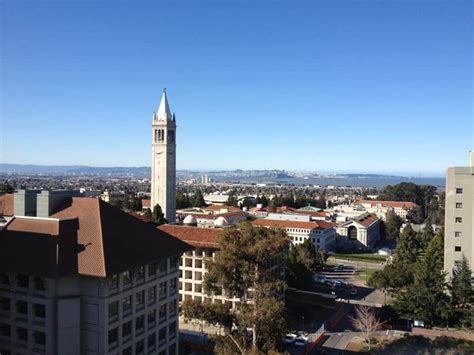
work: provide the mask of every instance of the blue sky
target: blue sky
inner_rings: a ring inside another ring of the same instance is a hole
[[[1,89],[0,162],[44,164],[83,164],[97,166],[142,166],[150,164],[151,116],[158,106],[162,88],[167,87],[171,109],[177,113],[177,164],[180,169],[244,168],[344,172],[371,172],[434,175],[443,175],[447,166],[468,164],[468,151],[474,148],[473,113],[473,3],[469,1],[195,1],[191,2],[97,1],[5,1],[1,1]]]

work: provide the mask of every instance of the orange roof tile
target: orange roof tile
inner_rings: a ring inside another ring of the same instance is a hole
[[[13,194],[5,194],[0,196],[0,214],[2,214],[6,216],[12,216],[14,211],[13,204]]]
[[[310,229],[312,230],[320,228],[322,229],[331,228],[333,224],[329,225],[329,222],[322,221],[314,222],[297,221],[285,220],[260,219],[259,219],[252,222],[252,224],[260,226],[271,227],[294,228]],[[321,224],[320,222],[325,222]]]
[[[204,228],[194,227],[175,225],[160,225],[158,229],[195,247],[211,248],[216,249],[218,248],[219,235],[221,231],[220,229],[210,228]]]

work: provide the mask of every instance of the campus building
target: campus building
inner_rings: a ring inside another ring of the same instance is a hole
[[[473,271],[474,255],[474,245],[473,241],[474,233],[474,205],[474,151],[469,154],[471,159],[470,166],[464,167],[451,167],[447,169],[446,186],[445,215],[445,242],[444,259],[445,271],[450,275],[454,266],[456,261],[461,260],[463,255],[468,259],[471,268]]]
[[[0,354],[147,354],[174,355],[178,353],[178,264],[182,253],[190,249],[187,244],[124,212],[96,198],[71,197],[65,192],[20,190],[15,196],[3,197],[0,204],[0,211],[4,216],[0,225]]]
[[[338,240],[338,246],[351,249],[366,248],[373,248],[380,240],[381,236],[380,225],[381,221],[375,214],[365,213],[354,218],[347,219],[346,221],[339,224],[337,228]]]
[[[405,220],[407,217],[408,213],[412,210],[420,208],[420,206],[415,203],[407,201],[389,201],[367,200],[358,200],[353,203],[353,206],[358,207],[363,209],[369,213],[375,214],[383,220],[386,220],[386,216],[389,211],[392,211],[401,218]]]
[[[274,213],[270,213],[268,217],[264,219],[258,219],[252,222],[253,225],[267,227],[276,227],[283,228],[287,233],[293,245],[301,244],[306,240],[310,240],[316,250],[324,249],[326,251],[332,251],[335,245],[336,235],[335,224],[331,222],[321,220],[313,221],[310,215]]]
[[[206,259],[214,258],[219,251],[219,233],[223,230],[216,228],[203,228],[187,226],[171,225],[163,225],[159,227],[160,230],[181,240],[194,247],[194,250],[189,250],[183,254],[180,265],[179,292],[179,296],[180,302],[191,299],[201,301],[222,302],[235,309],[240,299],[226,295],[225,290],[221,290],[221,293],[210,296],[205,294],[203,287],[204,276],[207,272],[206,263]],[[287,254],[279,256],[278,260],[269,261],[270,269],[276,272],[284,279]]]

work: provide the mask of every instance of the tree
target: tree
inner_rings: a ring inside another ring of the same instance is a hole
[[[187,194],[183,193],[183,191],[179,190],[178,189],[176,196],[176,208],[178,209],[182,209],[187,208],[192,206],[191,202]]]
[[[206,205],[202,192],[199,190],[195,192],[192,202],[192,206],[195,207],[201,207],[206,206]]]
[[[354,327],[358,330],[362,332],[364,340],[368,343],[369,352],[371,349],[371,337],[375,331],[379,329],[383,323],[378,320],[374,314],[374,310],[369,307],[365,306],[355,306],[356,316],[352,318],[352,323]]]
[[[152,213],[151,209],[147,208],[147,210],[146,208],[143,214],[143,216],[147,218],[151,218],[152,217]]]
[[[302,244],[298,244],[291,247],[289,253],[287,264],[287,281],[289,286],[305,290],[310,289],[313,283],[313,273],[324,267],[328,257],[328,254],[321,248],[317,253],[314,246],[309,240],[305,240]]]
[[[153,211],[151,217],[153,222],[158,225],[167,224],[168,222],[165,217],[160,205],[158,204],[157,204],[153,207]]]
[[[403,223],[402,219],[393,211],[389,210],[386,215],[385,228],[386,235],[386,239],[393,240],[397,240],[400,233],[400,229]]]
[[[473,314],[474,309],[473,305],[474,299],[474,295],[472,283],[472,273],[467,258],[463,255],[461,260],[455,262],[455,265],[452,271],[452,276],[450,282],[449,288],[451,295],[450,303],[452,314],[452,320],[456,323],[464,327],[470,326],[474,325],[474,319]]]
[[[14,193],[14,188],[11,184],[6,181],[0,184],[0,195],[7,194],[7,193],[9,194]]]
[[[249,197],[245,197],[243,201],[242,202],[242,206],[245,207],[250,208],[254,206],[254,202],[253,202],[252,198]]]
[[[283,292],[284,281],[278,267],[269,268],[269,264],[276,260],[276,266],[283,261],[288,250],[289,238],[282,229],[269,229],[261,227],[255,227],[248,223],[244,223],[237,227],[233,226],[223,230],[219,239],[219,251],[213,260],[206,261],[208,269],[203,282],[205,292],[209,295],[220,293],[223,288],[227,296],[240,298],[240,302],[238,312],[234,312],[237,326],[241,334],[246,332],[247,327],[252,329],[252,338],[251,347],[255,350],[266,351],[277,348],[284,333],[283,301],[280,299]],[[272,324],[276,324],[271,337],[268,337],[268,327]],[[243,349],[250,347],[245,341],[240,341],[238,346]]]
[[[420,319],[432,325],[444,325],[449,317],[448,310],[449,310],[448,297],[445,292],[446,288],[446,275],[443,269],[443,260],[444,248],[442,236],[439,234],[431,240],[423,256],[417,262],[414,269],[414,282],[407,288],[406,292],[400,293],[397,298],[394,305],[395,309],[402,314],[407,315],[415,319]]]
[[[228,197],[227,204],[228,206],[232,206],[237,207],[238,205],[238,201],[234,191],[231,191]]]

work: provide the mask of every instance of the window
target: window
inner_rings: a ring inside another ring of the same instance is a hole
[[[153,263],[148,266],[148,275],[151,277],[157,276],[156,275],[158,268],[158,263]]]
[[[174,278],[170,280],[170,294],[173,295],[177,292],[177,280],[178,279]]]
[[[42,278],[38,277],[34,277],[33,281],[34,285],[34,289],[39,291],[43,291],[45,290],[45,286],[44,281]]]
[[[462,203],[456,203],[455,207],[456,205],[456,208],[462,208]]]
[[[131,335],[132,326],[132,322],[131,321],[124,323],[122,326],[122,336],[123,338],[127,337]]]
[[[195,260],[195,268],[202,268],[202,260]]]
[[[137,293],[136,292],[136,297],[135,299],[136,303],[136,307],[138,308],[142,308],[144,306],[145,296],[145,292],[144,290]]]
[[[149,351],[152,350],[154,350],[156,345],[156,341],[155,334],[150,334],[147,339],[147,346]]]
[[[156,286],[155,286],[148,288],[148,302],[150,303],[155,302],[156,298]]]
[[[20,274],[18,274],[16,278],[17,278],[17,285],[18,287],[27,288],[29,287],[29,279],[28,275]]]
[[[0,284],[5,285],[10,285],[10,280],[8,274],[4,273],[0,273]]]
[[[21,341],[28,341],[28,330],[26,328],[18,327],[16,330],[17,339]]]
[[[180,257],[178,256],[174,256],[170,258],[170,270],[173,271],[177,269],[179,260],[180,260]]]
[[[108,335],[108,344],[111,345],[117,342],[118,340],[118,328],[113,328],[115,329],[109,330]]]
[[[462,194],[463,192],[463,188],[456,188],[456,194]]]
[[[131,346],[123,350],[122,355],[132,355],[132,348]]]
[[[144,349],[144,341],[143,339],[139,341],[136,344],[135,348],[135,352],[136,354],[140,354],[143,353]]]
[[[156,310],[152,310],[148,313],[147,320],[149,329],[152,326],[154,326],[156,319]]]
[[[169,348],[169,350],[168,354],[176,354],[176,343],[172,344]]]
[[[163,328],[159,330],[159,344],[160,346],[167,342],[166,331],[166,327],[163,327]]]
[[[4,311],[10,311],[10,299],[8,298],[0,298],[0,309]]]
[[[461,252],[461,246],[455,246],[455,252]]]
[[[462,232],[458,231],[455,231],[455,237],[461,237],[462,236]]]
[[[118,274],[114,274],[116,275],[113,275],[109,278],[107,280],[108,288],[110,289],[114,289],[118,288],[119,283],[119,279]]]
[[[34,331],[33,335],[35,344],[44,346],[46,343],[46,337],[44,332],[36,331]]]
[[[129,285],[131,282],[131,273],[130,271],[126,271],[122,273],[123,280],[123,284],[125,285]]]
[[[10,337],[11,333],[11,329],[9,324],[0,323],[0,336],[6,337]]]
[[[159,286],[159,298],[162,299],[166,298],[167,296],[167,291],[166,282],[161,282]]]
[[[144,280],[145,270],[144,266],[139,267],[136,271],[135,274],[135,276],[136,280],[140,280],[138,281]]]
[[[167,261],[168,260],[164,259],[159,262],[159,275],[162,276],[166,274],[167,274]]]
[[[114,302],[109,303],[108,308],[108,313],[109,319],[118,316],[118,311],[119,303],[118,301],[114,301]]]
[[[135,323],[135,328],[137,332],[137,333],[143,331],[144,325],[144,317],[143,315],[141,316],[136,318]]]
[[[16,304],[17,312],[21,314],[27,315],[28,313],[28,303],[24,301],[17,301]]]
[[[169,316],[171,317],[176,315],[177,311],[177,307],[176,300],[174,300],[170,302],[168,308]]]
[[[160,324],[166,321],[166,304],[164,304],[159,307],[159,320]]]
[[[169,338],[171,339],[175,337],[176,335],[176,321],[175,321],[169,324]]]
[[[131,312],[132,304],[132,297],[131,295],[127,297],[125,297],[122,301],[122,309],[123,313],[127,313]]]
[[[455,223],[462,223],[462,217],[455,217]]]
[[[34,316],[40,318],[45,318],[45,305],[38,304],[34,304],[33,309],[34,307]]]

